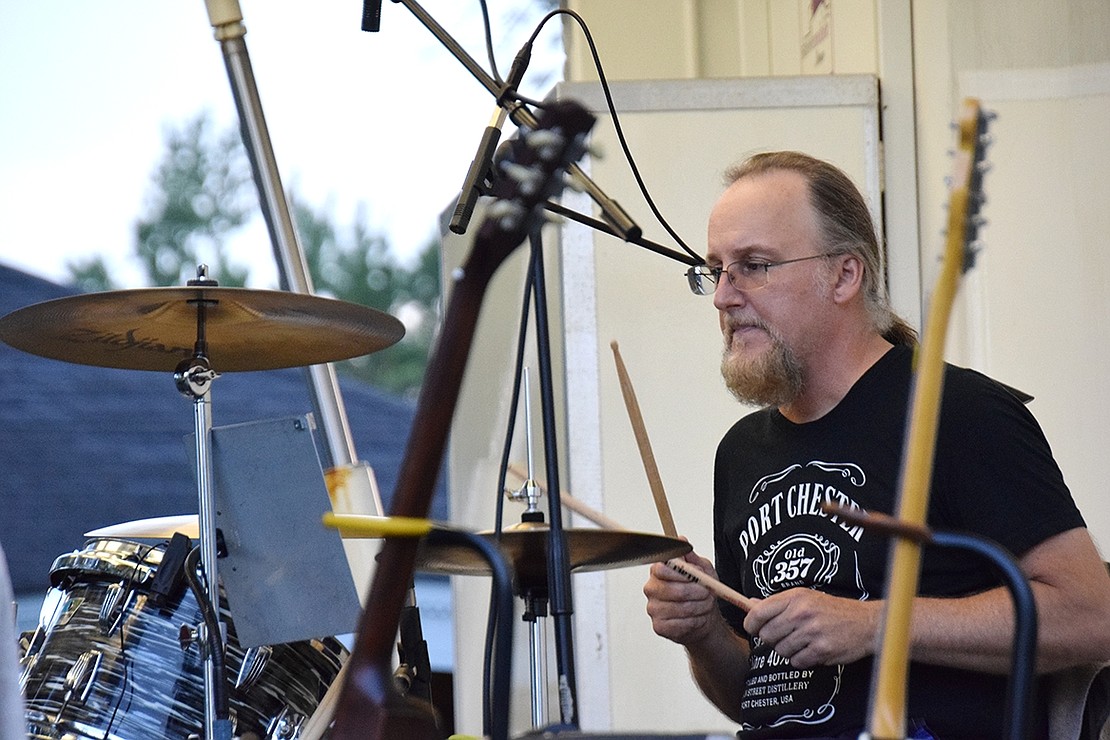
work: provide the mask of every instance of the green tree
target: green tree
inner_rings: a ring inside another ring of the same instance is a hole
[[[166,152],[156,171],[145,212],[136,225],[137,255],[151,283],[156,286],[180,285],[195,277],[198,263],[209,264],[209,277],[228,287],[244,287],[249,272],[247,268],[231,264],[226,255],[225,238],[243,226],[258,207],[256,194],[252,188],[249,166],[237,131],[230,129],[218,135],[212,132],[212,124],[207,113],[201,113],[180,129],[167,129]]]
[[[70,276],[70,282],[80,290],[84,292],[96,292],[117,289],[117,284],[111,279],[107,266],[102,257],[97,256],[77,261],[67,261],[66,266]]]
[[[397,393],[413,396],[420,387],[434,331],[434,311],[440,295],[438,241],[431,241],[422,250],[412,267],[403,266],[394,257],[385,238],[370,231],[366,225],[365,206],[358,207],[353,225],[346,232],[340,233],[326,212],[315,210],[295,197],[290,199],[307,265],[317,293],[371,307],[400,317],[406,322],[406,335],[399,343],[383,351],[339,363],[340,370]]]

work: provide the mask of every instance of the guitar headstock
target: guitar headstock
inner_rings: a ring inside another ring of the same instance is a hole
[[[560,100],[545,105],[536,116],[536,126],[528,128],[520,127],[518,134],[500,147],[494,161],[496,172],[490,194],[498,200],[489,206],[465,269],[468,274],[476,270],[487,278],[514,248],[523,241],[532,227],[541,221],[544,202],[559,195],[564,187],[566,169],[583,156],[586,150],[586,138],[597,118],[574,100]]]
[[[958,132],[958,140],[954,158],[954,167],[950,185],[946,256],[960,251],[963,272],[973,267],[976,251],[974,244],[983,221],[979,213],[985,201],[983,190],[983,176],[986,169],[985,154],[990,141],[987,128],[994,115],[983,111],[979,101],[974,98],[966,98],[961,102],[960,116],[955,125]]]

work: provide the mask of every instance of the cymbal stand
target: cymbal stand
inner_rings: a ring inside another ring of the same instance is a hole
[[[547,695],[547,648],[546,629],[543,622],[548,613],[548,600],[545,592],[527,591],[521,594],[524,604],[522,619],[530,625],[530,645],[531,711],[532,724],[535,729],[543,728],[548,722]]]
[[[525,591],[521,595],[525,605],[522,619],[530,624],[530,671],[533,727],[538,728],[544,726],[548,719],[546,686],[547,674],[547,651],[546,632],[542,619],[547,616],[547,594],[545,589],[540,593]],[[523,368],[522,386],[524,398],[524,406],[527,467],[527,479],[519,490],[509,494],[509,499],[525,501],[526,509],[521,516],[522,522],[544,522],[543,512],[538,508],[539,490],[534,473],[533,441],[530,386],[528,368]]]
[[[257,186],[261,209],[269,234],[283,289],[301,293],[313,294],[312,279],[277,165],[245,38],[246,30],[238,0],[205,0],[210,23],[220,47],[239,118],[243,141]],[[310,365],[304,370],[314,409],[320,422],[325,444],[319,451],[325,459],[324,469],[352,469],[357,467],[358,456],[335,369],[331,363]],[[431,673],[421,635],[415,587],[408,589],[403,637],[409,646],[408,659],[417,659],[424,674],[419,681],[410,684],[422,698],[431,699],[431,689],[427,679]],[[384,510],[375,490],[373,502],[378,514]]]
[[[219,591],[212,463],[210,452],[212,417],[209,395],[211,384],[219,375],[211,367],[207,354],[206,320],[209,304],[215,301],[203,299],[199,290],[195,301],[197,313],[197,335],[193,357],[182,361],[175,370],[174,377],[178,389],[185,397],[193,398],[200,551],[207,595],[219,621]],[[218,689],[223,686],[224,676],[216,675],[216,662],[212,653],[216,650],[222,651],[224,641],[223,626],[220,622],[220,634],[206,634],[204,639],[199,641],[204,659],[204,684],[205,740],[221,740],[231,737],[230,719],[218,716],[217,706],[226,702],[218,702]],[[196,280],[187,281],[189,286],[214,287],[218,283],[207,279],[207,266],[199,265]],[[199,629],[210,632],[203,623]]]

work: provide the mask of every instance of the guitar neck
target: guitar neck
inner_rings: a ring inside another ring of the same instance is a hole
[[[968,99],[961,106],[959,147],[950,191],[947,237],[942,270],[932,296],[923,340],[916,354],[910,419],[901,470],[896,518],[904,523],[924,527],[929,501],[944,374],[944,355],[948,325],[960,277],[971,266],[981,183],[978,166],[983,156],[985,118],[976,100]],[[869,736],[875,740],[903,740],[906,736],[907,681],[910,658],[913,604],[919,585],[921,545],[910,539],[896,539],[891,546],[880,647],[872,679],[869,718]]]
[[[538,228],[543,202],[561,192],[564,169],[585,152],[584,138],[594,123],[594,116],[573,101],[558,101],[543,109],[535,129],[523,132],[510,148],[510,164],[492,192],[497,198],[482,224],[463,268],[457,273],[434,354],[429,361],[389,515],[422,518],[427,517],[486,289],[494,273],[532,228]],[[348,665],[347,677],[337,708],[333,738],[345,740],[404,737],[417,739],[441,737],[430,708],[400,695],[392,683],[392,653],[401,615],[413,579],[418,542],[411,538],[387,538],[379,553],[377,566]]]

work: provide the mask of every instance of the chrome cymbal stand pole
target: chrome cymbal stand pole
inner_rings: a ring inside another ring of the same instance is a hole
[[[244,143],[256,182],[262,211],[269,233],[283,288],[294,292],[313,293],[312,282],[281,180],[245,40],[246,31],[238,0],[205,0],[209,18],[224,58],[226,69],[239,116]],[[321,453],[328,457],[323,467],[349,466],[358,459],[334,367],[330,363],[308,366],[305,370],[319,424],[327,443]]]
[[[525,597],[526,606],[523,620],[530,622],[530,667],[533,727],[538,729],[548,725],[547,695],[547,649],[546,628],[543,621],[546,616],[546,599],[539,599],[529,595]]]
[[[212,382],[218,375],[211,367],[207,356],[206,323],[208,304],[199,290],[195,301],[197,313],[197,337],[193,357],[182,361],[174,372],[177,389],[186,397],[193,398],[200,552],[208,598],[215,612],[215,621],[221,625],[221,634],[204,635],[205,639],[199,640],[204,661],[204,731],[206,740],[221,740],[231,737],[230,719],[220,714],[226,714],[226,696],[220,700],[223,676],[217,674],[213,650],[223,650],[222,624],[219,620],[219,591],[212,461],[209,453],[212,427],[211,403],[209,397]],[[207,267],[201,264],[197,270],[198,279],[187,282],[191,286],[206,287],[215,286],[216,282],[206,279]],[[202,623],[201,629],[207,631]]]
[[[545,726],[548,721],[547,698],[547,651],[546,630],[543,619],[547,614],[547,598],[545,589],[541,595],[528,592],[522,594],[525,606],[522,619],[530,624],[530,653],[531,705],[533,727],[538,728]],[[528,368],[524,367],[522,374],[522,382],[526,455],[527,461],[527,479],[519,491],[510,494],[510,499],[526,501],[526,509],[522,514],[522,522],[543,522],[544,516],[538,505],[540,491],[535,479],[534,464],[534,445],[531,406],[530,381]]]
[[[205,0],[209,20],[220,47],[240,122],[243,141],[253,172],[263,216],[266,223],[283,289],[300,293],[313,293],[312,280],[280,176],[245,38],[246,30],[238,0]],[[305,367],[305,376],[326,445],[320,450],[325,469],[354,469],[359,460],[334,366],[329,362]],[[431,701],[430,665],[423,659],[418,671],[423,675],[412,686],[421,698]],[[409,625],[420,626],[415,588],[411,585],[408,592]],[[377,514],[385,510],[374,489],[372,501]],[[410,649],[407,654],[426,656],[426,650]],[[321,705],[316,712],[330,712],[333,707]],[[404,635],[414,634],[416,630],[405,630]]]

